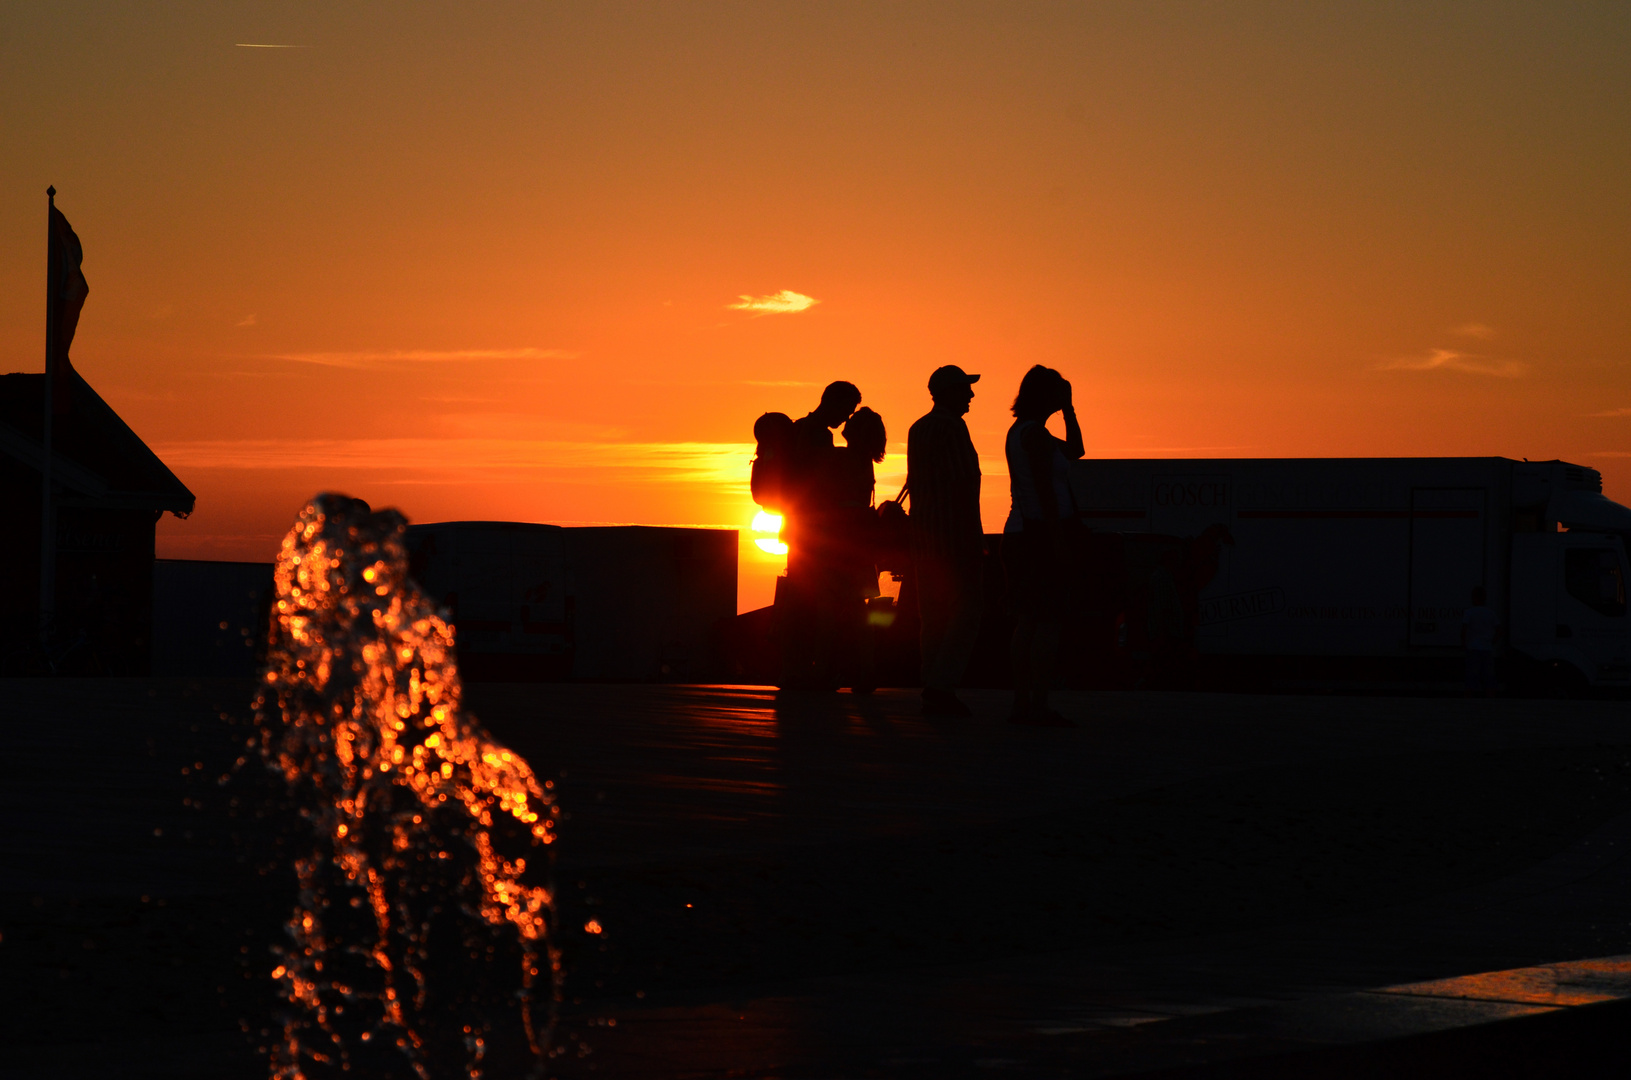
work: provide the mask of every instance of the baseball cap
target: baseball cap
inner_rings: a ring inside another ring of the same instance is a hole
[[[928,381],[928,388],[932,396],[964,389],[980,380],[980,375],[967,373],[958,365],[946,365],[934,370]]]

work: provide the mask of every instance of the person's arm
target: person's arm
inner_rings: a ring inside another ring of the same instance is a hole
[[[961,423],[957,429],[957,444],[955,449],[956,473],[958,480],[958,496],[964,506],[970,510],[977,528],[983,539],[983,528],[979,524],[979,513],[981,476],[978,453],[965,423]]]
[[[1065,401],[1063,412],[1066,435],[1063,448],[1067,460],[1077,460],[1085,456],[1085,445],[1077,416],[1074,409],[1070,383],[1065,381]]]
[[[915,423],[908,429],[907,472],[904,487],[909,491],[923,482],[922,475],[926,467],[925,454],[922,432],[919,423]]]

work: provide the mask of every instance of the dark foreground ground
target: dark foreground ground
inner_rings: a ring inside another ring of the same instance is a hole
[[[1083,722],[1075,731],[1005,727],[1002,694],[975,694],[974,720],[924,722],[910,693],[780,699],[760,687],[473,686],[467,702],[492,731],[556,781],[565,813],[557,865],[568,972],[560,1035],[575,1051],[557,1069],[568,1076],[715,1077],[1099,1076],[1307,1047],[1352,991],[1631,951],[1631,709],[1623,702],[1531,702],[1127,693],[1064,695],[1060,706]],[[7,681],[4,685],[5,784],[0,789],[0,1077],[262,1077],[268,943],[287,910],[254,869],[261,834],[219,780],[242,751],[250,686],[240,681]]]

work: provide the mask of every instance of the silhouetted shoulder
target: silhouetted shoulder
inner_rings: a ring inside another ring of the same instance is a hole
[[[936,442],[944,440],[968,441],[970,437],[965,420],[959,416],[937,411],[930,411],[912,424],[908,432],[909,447],[912,443]]]

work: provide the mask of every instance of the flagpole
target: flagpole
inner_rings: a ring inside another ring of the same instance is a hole
[[[55,556],[55,538],[53,496],[53,449],[52,445],[53,389],[56,362],[57,302],[57,283],[52,272],[54,246],[52,233],[55,187],[48,186],[47,328],[44,389],[43,444],[40,569],[40,631],[43,642],[47,639],[54,616]]]

